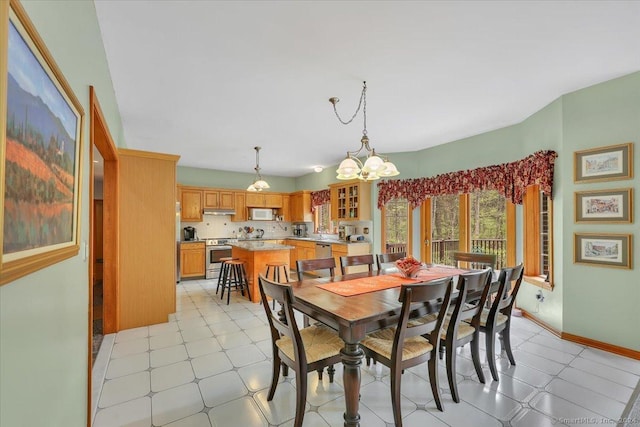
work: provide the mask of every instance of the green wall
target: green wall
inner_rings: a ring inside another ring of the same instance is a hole
[[[88,318],[88,264],[83,258],[82,248],[77,256],[0,287],[0,426],[15,427],[39,425],[68,427],[86,425],[87,396]],[[88,241],[89,212],[88,207],[89,169],[88,132],[89,84],[94,86],[113,137],[122,144],[122,127],[107,64],[93,1],[69,1],[41,2],[24,1],[23,5],[85,111],[84,142],[82,164],[80,231],[79,237],[81,244]],[[46,421],[39,420],[46,413]]]

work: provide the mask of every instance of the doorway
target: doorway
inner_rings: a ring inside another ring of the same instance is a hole
[[[118,154],[102,112],[93,86],[90,86],[90,144],[89,148],[90,158],[89,176],[90,260],[89,266],[88,343],[88,382],[87,427],[91,426],[93,412],[92,375],[94,356],[94,335],[96,343],[100,340],[99,336],[118,332],[118,205]]]

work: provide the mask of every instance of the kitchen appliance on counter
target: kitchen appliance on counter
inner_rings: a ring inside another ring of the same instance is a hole
[[[294,236],[299,237],[308,237],[308,228],[306,223],[293,223],[292,226],[292,231]]]
[[[230,257],[232,256],[232,250],[231,243],[237,243],[238,239],[228,239],[223,238],[219,239],[206,239],[205,244],[206,268],[205,279],[215,279],[219,277],[221,266],[221,258]]]
[[[264,234],[264,230],[259,228],[258,227],[255,231],[256,235],[256,238],[260,239],[263,238]]]
[[[338,234],[339,240],[346,241],[348,240],[351,235],[355,234],[356,230],[356,226],[344,225],[340,225],[338,228]]]
[[[191,226],[188,226],[183,228],[183,240],[186,241],[192,241],[197,240],[197,233],[195,228]]]
[[[275,220],[274,218],[273,209],[257,208],[251,208],[249,211],[249,220],[258,221],[271,221]]]

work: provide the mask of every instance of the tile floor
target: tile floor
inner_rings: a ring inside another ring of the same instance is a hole
[[[230,305],[223,304],[215,293],[215,283],[209,279],[183,282],[177,286],[177,314],[169,323],[133,329],[106,336],[94,369],[94,427],[122,426],[133,427],[165,426],[178,427],[276,426],[289,427],[293,425],[295,402],[295,381],[282,378],[272,402],[266,401],[271,374],[271,353],[269,333],[263,308],[234,294]],[[517,367],[510,366],[505,356],[499,359],[500,381],[494,382],[485,363],[486,385],[480,384],[475,374],[468,346],[459,350],[457,369],[461,403],[455,405],[449,392],[443,362],[439,368],[445,412],[436,410],[430,389],[426,365],[407,370],[402,379],[402,412],[405,426],[511,426],[515,427],[614,423],[620,416],[640,377],[640,362],[561,340],[524,318],[514,318],[512,336]],[[344,406],[341,367],[337,366],[336,382],[329,384],[327,374],[320,383],[315,373],[310,374],[304,427],[342,426]],[[360,410],[362,427],[393,426],[388,369],[379,365],[363,366]]]

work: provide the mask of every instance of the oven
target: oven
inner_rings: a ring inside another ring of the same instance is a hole
[[[219,239],[211,239],[206,241],[206,279],[215,279],[219,277],[221,266],[220,258],[231,257],[232,251],[232,247],[229,245],[227,240]]]

